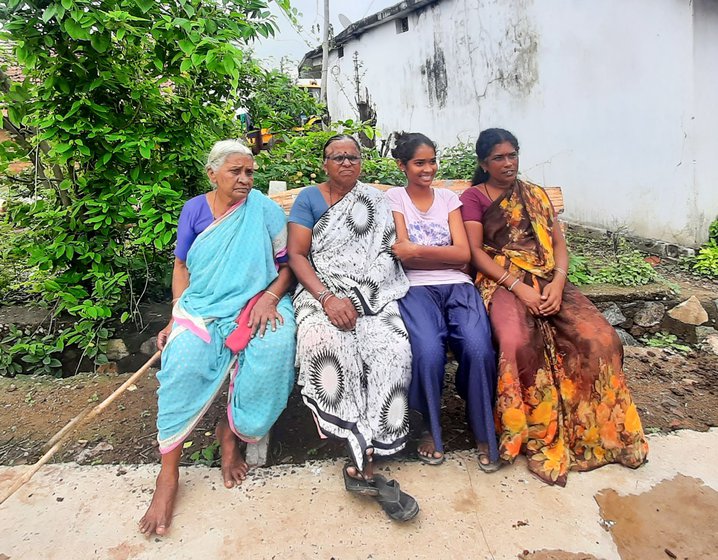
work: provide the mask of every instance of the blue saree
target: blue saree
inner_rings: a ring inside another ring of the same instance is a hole
[[[157,426],[160,451],[166,453],[174,449],[186,439],[207,410],[229,374],[231,378],[227,409],[230,427],[244,441],[256,441],[266,434],[286,405],[294,380],[295,325],[293,308],[289,296],[284,296],[276,306],[285,323],[275,331],[267,330],[263,338],[255,337],[244,350],[234,355],[223,343],[236,327],[235,318],[253,296],[267,287],[278,275],[275,259],[286,251],[286,217],[279,206],[259,192],[252,190],[244,202],[235,206],[214,222],[196,238],[188,253],[186,262],[190,275],[190,284],[173,309],[174,326],[162,354],[162,366],[157,375],[159,381]]]

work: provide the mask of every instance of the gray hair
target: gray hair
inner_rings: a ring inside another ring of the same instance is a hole
[[[227,157],[234,154],[238,154],[253,157],[251,150],[244,144],[238,140],[229,139],[216,142],[213,146],[207,158],[205,169],[216,171],[223,165]]]

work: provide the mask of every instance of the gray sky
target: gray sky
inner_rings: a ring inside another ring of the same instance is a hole
[[[253,46],[257,57],[267,60],[268,65],[278,67],[281,58],[287,56],[296,62],[300,61],[304,54],[321,43],[321,31],[316,28],[321,24],[323,17],[323,0],[292,0],[292,4],[301,14],[299,18],[301,29],[301,33],[294,29],[285,15],[279,10],[274,2],[270,4],[272,12],[276,15],[279,27],[279,31],[274,39],[265,39]],[[338,14],[344,14],[352,22],[382,10],[399,2],[399,0],[330,0],[330,17],[335,35],[344,29],[338,19]]]

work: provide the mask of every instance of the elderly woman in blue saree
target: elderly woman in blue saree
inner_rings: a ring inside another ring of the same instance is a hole
[[[206,170],[214,190],[189,200],[180,215],[172,285],[174,306],[170,323],[158,336],[158,346],[162,352],[162,364],[158,375],[158,439],[163,461],[152,501],[140,524],[141,533],[165,535],[170,525],[178,486],[179,466],[183,443],[195,427],[229,378],[227,417],[217,425],[217,437],[221,446],[221,467],[225,486],[231,488],[245,480],[248,469],[239,442],[254,442],[265,436],[286,405],[294,380],[295,320],[290,298],[286,294],[293,283],[293,277],[287,265],[286,243],[287,233],[285,215],[278,205],[259,192],[252,190],[254,165],[252,154],[246,146],[232,139],[216,143],[209,155]]]

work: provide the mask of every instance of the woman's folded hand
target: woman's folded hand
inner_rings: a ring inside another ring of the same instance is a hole
[[[519,281],[512,291],[517,298],[524,303],[532,315],[537,316],[543,315],[540,309],[542,302],[542,295],[532,287]]]
[[[552,281],[544,287],[541,297],[541,303],[539,309],[541,315],[548,316],[558,313],[562,302],[563,282]]]
[[[354,329],[358,315],[354,306],[348,298],[340,298],[336,296],[331,296],[324,301],[323,308],[331,323],[341,330],[349,331]]]
[[[278,300],[273,296],[266,293],[259,298],[250,313],[249,320],[247,326],[251,328],[251,335],[259,334],[260,338],[263,337],[267,328],[271,323],[271,330],[276,332],[277,324],[283,325],[284,321],[282,316],[278,311],[276,306]]]

